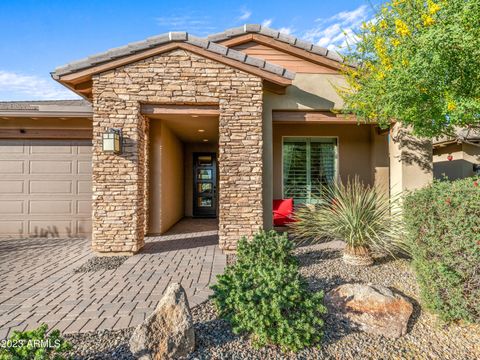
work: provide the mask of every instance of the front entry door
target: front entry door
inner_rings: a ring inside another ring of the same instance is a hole
[[[216,217],[216,184],[217,186],[216,177],[216,153],[193,153],[193,175],[194,179],[193,200],[193,217]]]

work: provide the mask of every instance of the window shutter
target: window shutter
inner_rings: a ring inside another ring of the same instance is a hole
[[[284,138],[283,149],[283,190],[285,198],[293,198],[297,204],[314,202],[321,194],[322,186],[330,184],[334,181],[336,174],[336,139],[328,138]]]

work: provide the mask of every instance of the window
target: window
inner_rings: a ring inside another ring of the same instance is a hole
[[[336,179],[336,148],[337,142],[335,138],[305,137],[287,137],[283,139],[283,194],[284,198],[294,198],[296,204],[311,203],[321,195],[322,187],[330,184]]]

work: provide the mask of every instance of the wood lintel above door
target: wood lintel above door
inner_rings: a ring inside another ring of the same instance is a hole
[[[141,113],[145,115],[187,115],[210,116],[218,116],[220,112],[218,105],[192,105],[158,104],[141,104]]]
[[[338,114],[331,111],[299,111],[277,110],[272,111],[272,121],[279,123],[312,123],[335,124],[357,124],[358,122],[356,118],[352,115]]]

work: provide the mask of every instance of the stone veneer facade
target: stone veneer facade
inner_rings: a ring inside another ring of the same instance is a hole
[[[220,112],[219,121],[219,246],[226,250],[235,250],[237,242],[241,236],[248,236],[263,227],[262,190],[262,80],[258,77],[181,49],[172,51],[93,76],[93,250],[102,254],[136,253],[144,244],[144,236],[147,230],[148,194],[148,120],[141,113],[141,103],[162,104],[218,104]],[[102,135],[107,128],[121,128],[124,136],[124,151],[119,155],[102,153]]]

